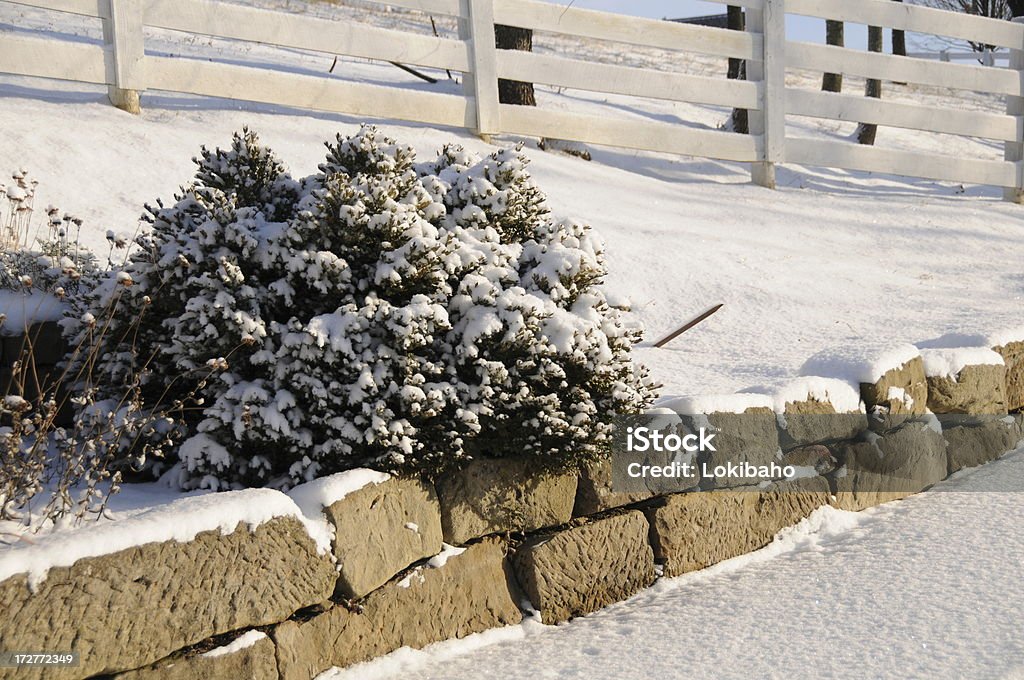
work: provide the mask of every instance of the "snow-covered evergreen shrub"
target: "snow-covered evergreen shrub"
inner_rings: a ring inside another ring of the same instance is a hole
[[[163,430],[164,443],[188,436],[178,451],[156,445],[149,452],[166,454],[173,479],[184,486],[288,485],[356,466],[436,474],[477,457],[530,456],[540,465],[568,466],[592,459],[606,449],[612,415],[645,409],[654,395],[645,370],[632,365],[628,354],[640,331],[623,324],[622,310],[609,304],[600,286],[605,270],[601,245],[585,224],[554,221],[518,150],[501,150],[483,159],[451,146],[431,162],[417,164],[413,150],[366,126],[358,134],[329,143],[327,158],[314,175],[295,181],[251,131],[236,135],[230,150],[203,151],[196,177],[170,207],[152,207],[152,229],[120,277],[131,280],[124,309],[147,306],[142,321],[115,315],[97,374],[101,385],[122,385],[144,360],[151,369],[141,389],[145,401],[180,398],[188,383],[178,377],[213,366],[219,371],[198,387],[201,410]],[[112,283],[95,294],[94,305],[109,305]]]

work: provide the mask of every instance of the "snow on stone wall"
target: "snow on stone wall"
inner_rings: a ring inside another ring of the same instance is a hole
[[[129,519],[76,529],[71,536],[42,537],[0,549],[0,636],[4,647],[78,652],[80,665],[62,670],[61,677],[83,678],[96,673],[122,673],[123,678],[249,677],[308,680],[331,668],[352,665],[404,647],[414,648],[520,622],[526,614],[554,624],[625,599],[656,580],[702,568],[765,546],[780,531],[827,505],[855,511],[922,491],[954,471],[988,462],[1021,445],[1024,435],[1020,388],[1008,379],[1024,360],[1020,352],[993,354],[987,349],[922,353],[952,359],[936,371],[933,357],[904,349],[857,358],[850,351],[810,362],[815,372],[779,390],[670,402],[683,411],[704,408],[707,423],[726,423],[750,413],[774,415],[775,428],[762,443],[755,428],[740,437],[802,471],[794,480],[775,479],[754,487],[707,489],[685,493],[616,493],[608,468],[592,467],[576,475],[532,472],[519,461],[480,461],[433,484],[360,469],[318,480],[285,493],[266,489],[202,495],[148,510]],[[14,669],[0,667],[0,678],[16,677]]]

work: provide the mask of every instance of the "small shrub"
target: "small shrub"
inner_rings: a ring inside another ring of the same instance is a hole
[[[25,322],[15,326],[0,314],[0,329],[26,337],[20,356],[5,358],[11,368],[5,377],[6,394],[0,396],[0,520],[29,524],[37,530],[56,522],[82,520],[103,515],[110,496],[118,491],[124,470],[132,461],[121,453],[135,442],[155,440],[173,414],[165,401],[156,400],[144,407],[137,390],[146,369],[124,381],[119,389],[105,390],[103,401],[98,401],[89,376],[116,308],[120,319],[130,320],[123,330],[130,333],[141,317],[140,310],[125,310],[117,293],[109,297],[109,306],[85,309],[94,302],[96,286],[105,276],[96,256],[79,244],[82,220],[47,207],[45,224],[32,231],[36,184],[22,170],[13,175],[13,187],[0,189],[7,198],[7,211],[0,210],[0,225],[4,248],[0,252],[0,286],[7,304],[24,307]],[[37,362],[38,330],[31,330],[31,322],[45,300],[64,305],[79,336],[62,370]],[[114,252],[127,244],[108,231],[107,269],[112,268]],[[67,428],[59,426],[59,415],[69,407],[73,400],[78,414]],[[73,383],[87,385],[73,396],[62,386]],[[34,237],[37,248],[28,247]]]
[[[102,271],[113,268],[115,251],[123,251],[127,246],[126,239],[107,231],[109,249],[105,266],[101,266],[96,255],[80,244],[82,220],[51,205],[45,209],[45,219],[41,225],[34,218],[37,211],[34,205],[38,182],[30,177],[24,169],[13,173],[10,186],[0,185],[0,196],[6,197],[6,210],[0,204],[0,289],[24,293],[40,292],[70,301],[90,290],[98,283]],[[24,328],[7,328],[8,332],[23,333]]]
[[[0,520],[12,520],[30,525],[36,530],[64,520],[78,521],[103,515],[110,497],[118,492],[125,471],[140,468],[140,459],[124,455],[125,450],[146,450],[149,441],[158,441],[183,410],[194,403],[189,394],[173,404],[162,400],[144,406],[137,387],[149,371],[145,367],[118,391],[106,390],[103,399],[97,399],[98,391],[90,385],[73,396],[61,387],[66,384],[91,384],[90,373],[109,326],[106,322],[116,305],[99,321],[87,313],[80,323],[85,329],[78,344],[69,354],[68,364],[56,379],[44,380],[36,363],[34,338],[30,334],[21,355],[13,363],[7,394],[0,399]],[[58,414],[71,402],[77,409],[72,423],[66,427],[58,426]],[[191,383],[200,383],[219,368],[209,366]]]
[[[143,405],[160,398],[179,402],[186,386],[177,376],[214,364],[222,370],[196,390],[199,407],[161,432],[162,444],[150,444],[146,461],[154,473],[168,472],[183,487],[287,486],[324,474],[360,466],[436,474],[477,457],[529,456],[539,465],[572,466],[600,455],[607,447],[612,415],[644,409],[654,396],[646,371],[631,364],[629,352],[640,331],[623,324],[620,309],[609,304],[600,286],[605,271],[601,244],[584,224],[554,221],[518,150],[502,150],[482,159],[448,146],[431,162],[417,163],[413,151],[365,126],[358,134],[329,142],[327,158],[317,173],[297,181],[249,130],[235,136],[229,150],[203,150],[194,181],[168,206],[150,207],[152,229],[121,275],[133,283],[128,289],[108,283],[91,298],[97,308],[110,307],[112,290],[120,290],[123,313],[115,312],[92,378],[98,391],[121,390],[143,361],[148,371],[138,387]],[[148,311],[129,335],[130,310],[141,305]],[[154,348],[144,360],[137,347]]]

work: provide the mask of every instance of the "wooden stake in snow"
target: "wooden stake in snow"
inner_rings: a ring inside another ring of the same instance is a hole
[[[440,38],[434,18],[431,14],[429,17],[434,37]],[[445,69],[445,71],[449,80],[453,80],[452,74],[449,69]]]
[[[677,337],[705,320],[714,314],[723,307],[724,303],[714,306],[693,319],[655,343],[653,347],[658,348],[662,347]]]
[[[431,84],[436,84],[438,81],[434,78],[423,73],[417,70],[398,62],[390,61],[390,64]]]
[[[418,71],[417,70],[395,61],[389,61],[390,64],[427,82],[431,84],[436,84],[438,81],[434,78]],[[332,73],[337,65],[339,57],[335,56],[331,66],[328,71],[328,73]]]

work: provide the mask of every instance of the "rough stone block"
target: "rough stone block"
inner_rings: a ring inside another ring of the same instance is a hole
[[[955,378],[944,376],[928,377],[928,408],[935,414],[971,414],[990,415],[1007,413],[1006,384],[1006,367],[1002,365],[969,365],[962,368]]]
[[[574,515],[585,516],[658,496],[687,491],[698,488],[702,480],[697,451],[692,443],[687,450],[676,448],[689,438],[704,440],[705,436],[699,428],[715,429],[699,411],[689,411],[698,415],[682,415],[668,408],[656,408],[644,413],[623,417],[618,420],[608,459],[586,466],[580,473]],[[664,438],[665,445],[658,444],[651,436],[657,432],[657,438]],[[720,434],[716,431],[710,435],[712,440]]]
[[[649,489],[643,492],[629,493],[619,493],[612,490],[612,478],[611,463],[606,460],[592,463],[583,467],[579,474],[573,515],[577,517],[596,514],[606,510],[632,504],[656,496],[656,491]]]
[[[437,483],[437,492],[440,500],[443,535],[446,542],[455,545],[463,544],[472,539],[490,534],[514,531],[526,532],[566,523],[571,520],[577,485],[577,477],[574,473],[558,474],[536,471],[528,459],[481,459],[474,462],[461,471],[444,476]]]
[[[784,411],[779,420],[780,426],[780,444],[784,450],[815,444],[852,439],[868,429],[867,415],[863,413],[839,413],[831,403],[810,399],[794,402],[786,402]]]
[[[387,582],[396,574],[413,563],[439,553],[443,547],[439,504],[433,487],[421,480],[393,477],[379,484],[369,484],[324,509],[325,514],[335,528],[334,552],[339,564],[338,593],[349,598],[361,597]]]
[[[5,336],[3,340],[3,356],[8,366],[15,361],[23,359],[23,353],[30,344],[32,356],[37,365],[54,365],[62,361],[66,353],[67,349],[60,327],[56,322],[51,321],[34,324],[29,328],[28,343],[24,334]]]
[[[518,549],[512,559],[518,581],[545,624],[553,624],[590,613],[608,605],[625,599],[653,583],[655,577],[653,555],[648,539],[648,524],[642,512],[632,511],[533,539]]]
[[[1006,366],[1006,406],[1010,412],[1024,410],[1024,341],[1019,342],[1011,342],[994,348],[1004,359]]]
[[[33,403],[33,407],[37,408],[41,396],[58,396],[54,382],[57,374],[52,367],[40,366],[35,368],[13,370],[9,368],[0,369],[0,391],[5,395],[16,394]]]
[[[24,345],[24,334],[8,335],[0,337],[0,346],[2,346],[3,368],[10,368],[16,361],[23,361],[22,352]]]
[[[989,420],[979,425],[948,427],[943,429],[943,436],[947,443],[947,473],[951,474],[961,469],[978,466],[996,459],[1015,448],[1021,439],[1021,434],[1016,422],[1011,417],[997,420]]]
[[[828,482],[822,476],[775,483],[763,491],[752,488],[709,491],[673,495],[663,499],[661,504],[646,511],[651,527],[651,540],[656,560],[664,564],[664,576],[673,576],[707,567],[714,564],[758,549],[769,543],[780,530],[798,522],[819,507],[828,504],[830,496]]]
[[[102,556],[81,559],[69,567],[53,567],[34,593],[25,575],[17,575],[0,583],[0,647],[6,650],[70,650],[80,653],[81,664],[60,677],[77,678],[138,668],[164,658],[175,651],[222,633],[279,622],[298,610],[327,600],[335,589],[336,573],[329,558],[318,554],[303,525],[293,517],[277,517],[250,531],[243,523],[227,536],[216,530],[199,533],[193,541],[150,543]],[[19,678],[14,668],[0,668],[0,678]]]
[[[932,422],[911,421],[882,435],[871,434],[863,441],[843,445],[836,450],[842,466],[833,476],[836,484],[835,505],[841,509],[857,511],[883,503],[900,499],[924,489],[945,478],[947,465],[945,440]]]
[[[290,620],[279,625],[272,631],[277,647],[278,667],[283,680],[308,680],[333,666],[344,667],[382,655],[404,646],[420,648],[432,643],[520,622],[523,616],[517,606],[510,574],[506,568],[503,543],[495,539],[486,539],[457,553],[451,549],[400,579],[395,579],[366,597],[357,610],[351,611],[340,605],[306,620]]]
[[[915,357],[898,368],[891,369],[875,382],[861,384],[861,396],[869,413],[880,412],[888,416],[890,420],[882,425],[886,428],[893,427],[902,423],[907,415],[921,415],[926,412],[928,400],[928,385],[925,373],[924,360],[920,357]]]
[[[777,461],[781,452],[775,413],[768,407],[751,407],[740,413],[715,413],[703,415],[682,416],[693,432],[703,426],[716,433],[715,445],[716,451],[709,454],[705,462],[709,468],[730,463],[764,466]],[[729,481],[721,479],[706,479],[701,482],[702,489],[712,484],[724,485]],[[768,479],[750,479],[745,482],[737,481],[733,485],[747,484]]]
[[[278,674],[273,641],[263,633],[250,631],[231,644],[205,652],[173,655],[153,665],[113,676],[115,680],[277,680]],[[248,644],[246,636],[262,636]]]
[[[825,475],[833,471],[836,467],[837,461],[829,448],[820,444],[814,444],[800,447],[786,452],[783,456],[780,465],[785,466],[791,466],[801,469],[805,472],[812,471],[819,475]]]

